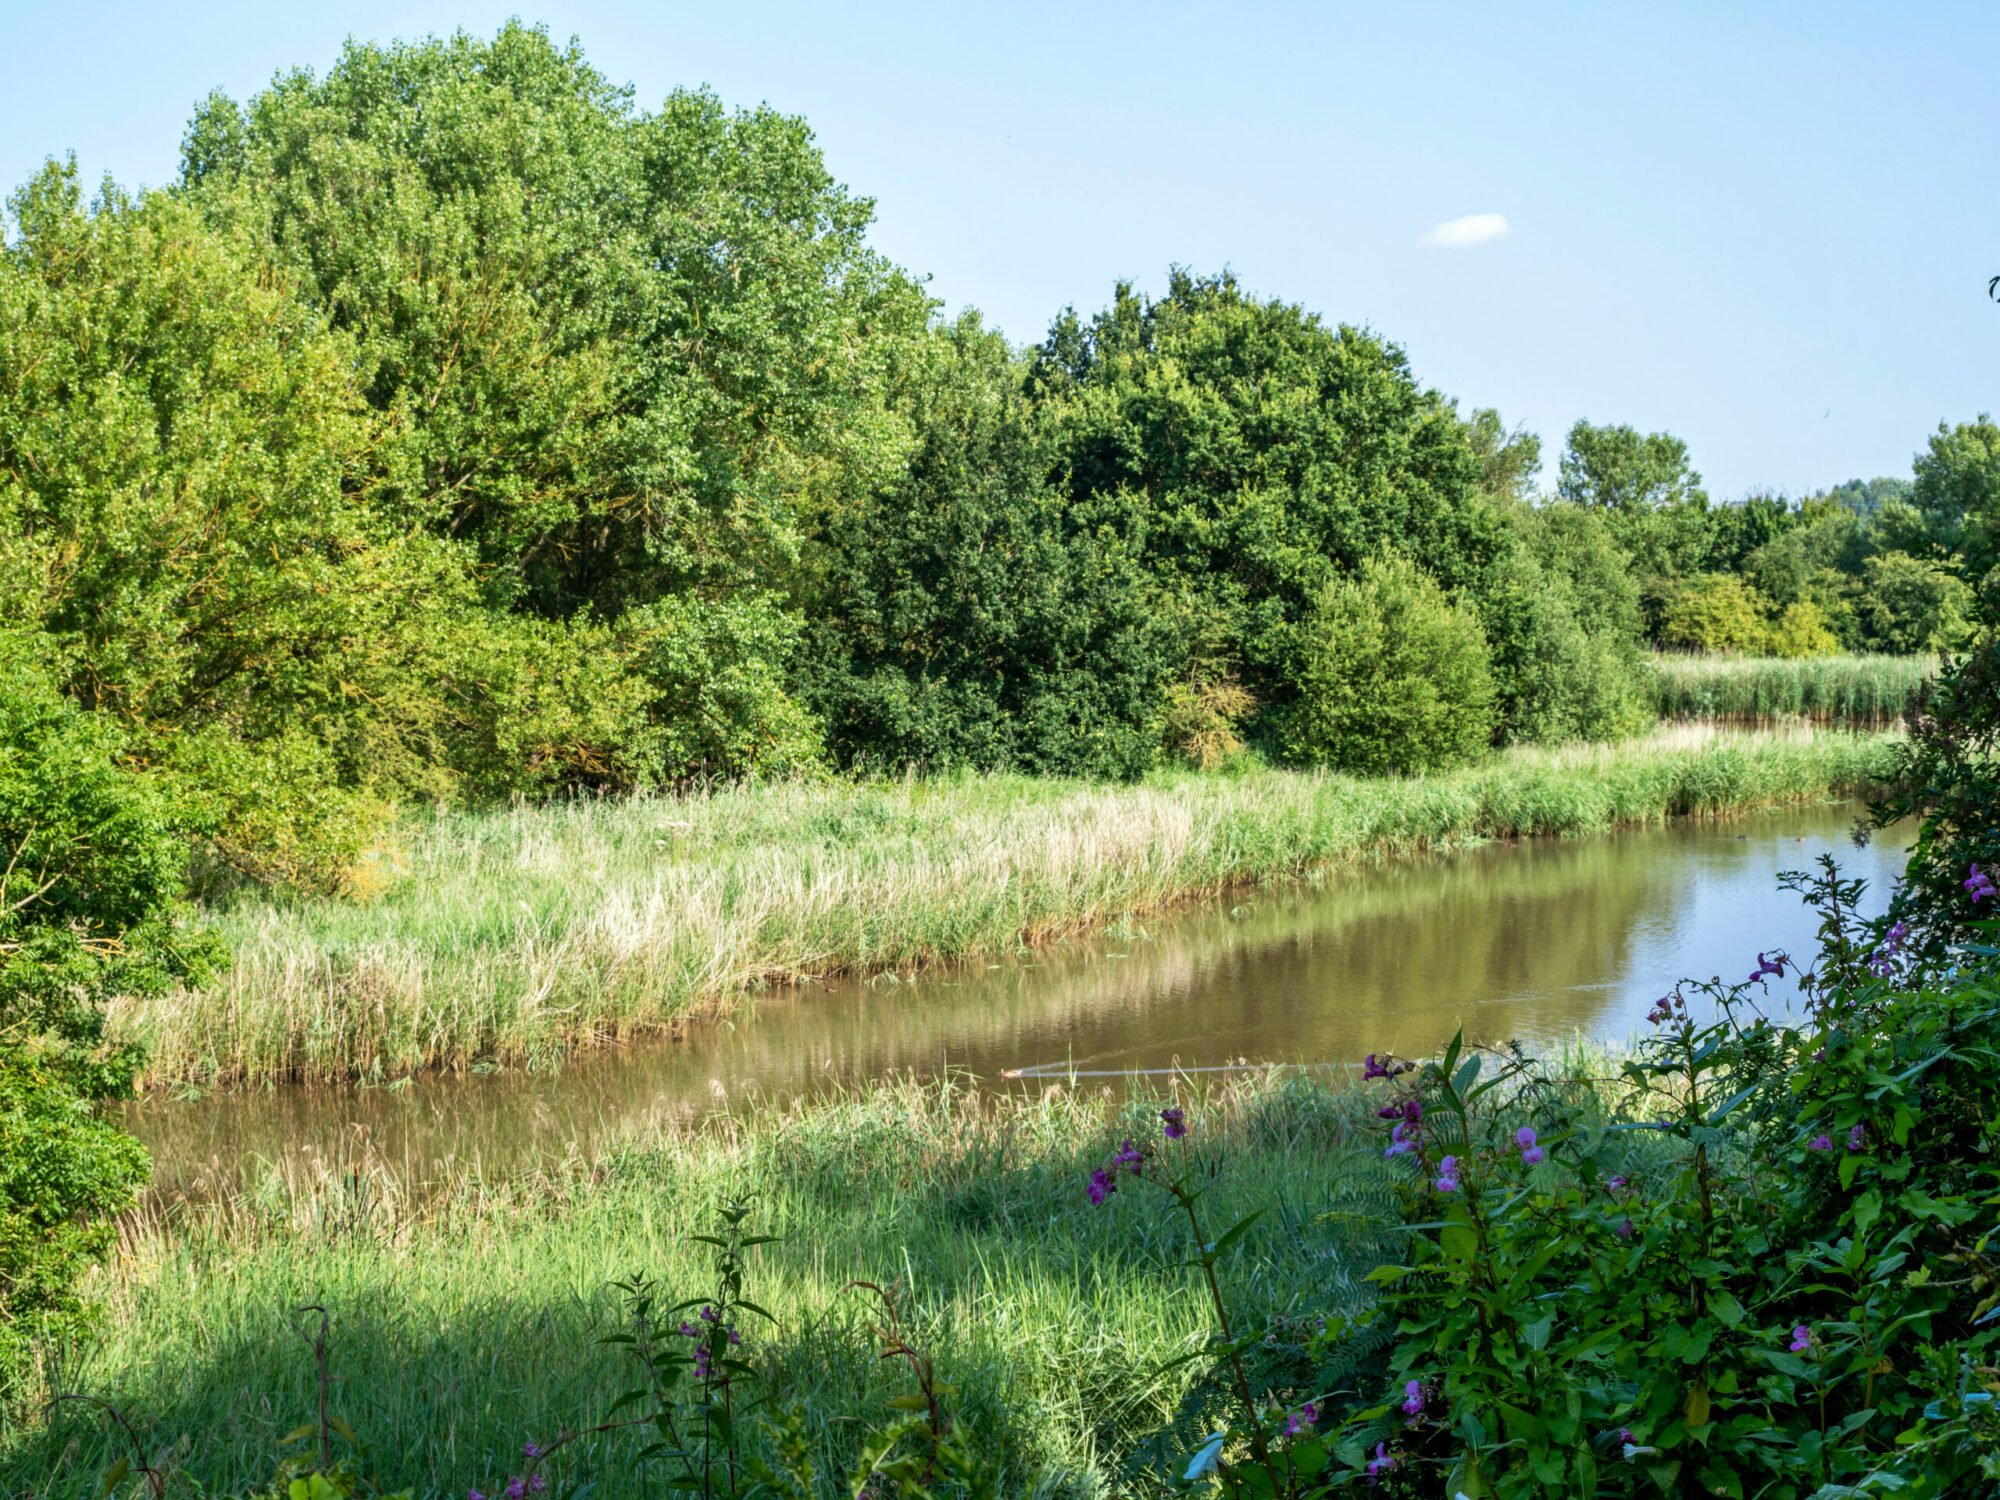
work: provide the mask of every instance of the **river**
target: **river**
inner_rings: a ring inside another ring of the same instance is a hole
[[[874,976],[773,995],[731,1019],[696,1025],[685,1038],[588,1053],[554,1071],[437,1077],[371,1088],[279,1087],[130,1105],[127,1120],[155,1154],[155,1195],[202,1194],[251,1181],[275,1164],[308,1171],[361,1161],[414,1182],[473,1167],[493,1175],[573,1150],[587,1156],[668,1116],[763,1106],[900,1072],[934,1075],[946,1069],[1037,1088],[1059,1079],[1118,1080],[1140,1070],[1353,1062],[1370,1050],[1421,1056],[1462,1028],[1471,1042],[1620,1042],[1637,1034],[1653,1001],[1681,976],[1742,978],[1765,950],[1810,954],[1814,918],[1776,879],[1830,851],[1870,885],[1866,906],[1879,912],[1902,862],[1903,840],[1883,837],[1858,850],[1850,839],[1858,809],[1834,805],[1579,840],[1502,843],[1324,873],[1321,879],[1254,888],[1088,940],[915,977]],[[1795,998],[1788,980],[1772,987],[1772,1005]]]

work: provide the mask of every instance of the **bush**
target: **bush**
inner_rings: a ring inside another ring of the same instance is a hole
[[[2000,1083],[1985,1060],[2000,1041],[2000,978],[1990,960],[1944,972],[1917,963],[1903,929],[1853,919],[1859,888],[1826,864],[1818,877],[1794,877],[1822,912],[1822,950],[1806,987],[1813,1019],[1802,1026],[1772,1023],[1758,985],[1791,963],[1761,954],[1747,983],[1683,985],[1656,1004],[1654,1026],[1610,1090],[1562,1077],[1521,1056],[1463,1057],[1456,1042],[1439,1063],[1372,1067],[1398,1083],[1382,1114],[1396,1121],[1387,1153],[1402,1181],[1410,1255],[1376,1273],[1383,1301],[1371,1321],[1395,1330],[1381,1401],[1350,1414],[1339,1449],[1357,1471],[1366,1442],[1423,1494],[1680,1493],[1771,1497],[1964,1494],[1990,1466],[1999,1330],[1984,1316],[2000,1298],[2000,1268],[1987,1255],[1994,1200],[1988,1154],[2000,1117]]]
[[[119,742],[104,719],[75,710],[28,663],[17,639],[0,633],[0,1400],[34,1337],[74,1332],[83,1318],[76,1282],[113,1244],[109,1216],[129,1205],[148,1165],[140,1145],[94,1112],[94,1101],[128,1092],[138,1056],[130,1049],[106,1046],[103,1036],[104,1003],[114,994],[154,989],[204,972],[213,956],[206,944],[175,929],[184,853],[158,789],[117,765]]]
[[[1608,740],[1636,730],[1650,718],[1644,702],[1642,664],[1632,637],[1584,627],[1569,581],[1558,569],[1546,566],[1522,546],[1504,552],[1490,571],[1479,594],[1480,619],[1490,648],[1496,711],[1502,738],[1521,743],[1559,743],[1576,739]]]
[[[1826,613],[1817,603],[1801,600],[1787,606],[1769,632],[1768,643],[1771,654],[1781,658],[1795,659],[1836,655],[1841,647]]]
[[[1771,632],[1767,617],[1768,603],[1742,578],[1728,574],[1702,574],[1670,587],[1663,601],[1659,634],[1662,644],[1683,649],[1719,653],[1760,653],[1768,648]]]
[[[1433,580],[1413,564],[1399,559],[1367,564],[1359,575],[1331,586],[1296,636],[1293,677],[1297,699],[1280,722],[1279,747],[1286,758],[1299,764],[1336,767],[1359,774],[1421,773],[1461,763],[1487,751],[1493,737],[1495,692],[1484,634],[1472,610],[1451,601]]]
[[[1936,560],[1919,558],[1900,551],[1890,551],[1868,558],[1856,606],[1866,636],[1876,650],[1902,654],[1951,650],[1964,644],[1974,603],[1972,591],[1952,567]]]
[[[1911,924],[1923,948],[1934,955],[1974,936],[1970,922],[1978,910],[1965,899],[1985,879],[2000,885],[2000,625],[2000,578],[1989,582],[1984,600],[1987,622],[1965,653],[1946,661],[1936,677],[1925,685],[1905,716],[1910,732],[1881,796],[1871,807],[1871,821],[1878,830],[1914,818],[1919,829],[1894,910]]]

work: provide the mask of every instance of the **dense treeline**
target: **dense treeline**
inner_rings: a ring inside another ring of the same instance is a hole
[[[1246,750],[1293,764],[1408,772],[1459,762],[1497,744],[1615,736],[1650,718],[1646,647],[1809,655],[1841,649],[1920,653],[1955,643],[2000,520],[2000,427],[1940,428],[1911,481],[1860,482],[1809,500],[1711,504],[1678,439],[1580,423],[1569,435],[1552,496],[1538,496],[1539,442],[1421,386],[1395,344],[1215,277],[1176,272],[1158,299],[1120,285],[1102,312],[1064,311],[1039,344],[1020,350],[971,315],[944,321],[920,282],[868,247],[871,205],[831,177],[803,121],[683,92],[651,111],[540,32],[511,25],[494,38],[351,46],[326,74],[290,73],[243,105],[213,95],[188,126],[180,181],[157,193],[84,195],[73,168],[52,164],[15,196],[0,279],[0,621],[11,651],[116,730],[121,765],[151,777],[200,843],[202,888],[241,878],[324,890],[366,881],[365,853],[392,807],[828,769],[991,768],[1127,778],[1174,760],[1212,766]]]

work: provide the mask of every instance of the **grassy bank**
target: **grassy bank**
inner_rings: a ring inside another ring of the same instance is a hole
[[[124,1256],[98,1279],[109,1304],[102,1343],[56,1376],[64,1387],[115,1400],[156,1455],[224,1494],[268,1478],[281,1435],[312,1416],[315,1376],[293,1310],[312,1302],[331,1309],[334,1406],[370,1445],[385,1480],[434,1496],[496,1491],[524,1443],[600,1417],[633,1379],[621,1351],[596,1342],[620,1323],[612,1280],[649,1272],[676,1298],[704,1293],[710,1251],[684,1237],[708,1226],[718,1203],[755,1189],[755,1227],[785,1238],[755,1251],[747,1294],[775,1315],[744,1347],[779,1408],[801,1410],[815,1455],[838,1470],[908,1378],[878,1358],[867,1300],[842,1285],[855,1276],[900,1284],[908,1331],[956,1393],[954,1411],[981,1449],[1005,1465],[1001,1494],[1104,1494],[1137,1436],[1173,1422],[1196,1445],[1215,1396],[1188,1365],[1162,1366],[1200,1347],[1209,1323],[1186,1259],[1185,1227],[1139,1184],[1101,1208],[1086,1202],[1085,1179],[1120,1135],[1158,1139],[1158,1104],[1060,1092],[1025,1100],[899,1085],[753,1123],[719,1119],[612,1157],[492,1188],[470,1181],[434,1185],[416,1202],[363,1161],[130,1231]],[[1380,1261],[1390,1203],[1364,1094],[1295,1076],[1183,1092],[1196,1147],[1220,1174],[1205,1208],[1219,1225],[1267,1207],[1227,1264],[1227,1292],[1247,1325],[1357,1305],[1357,1275]],[[67,1408],[53,1424],[0,1433],[0,1492],[83,1499],[120,1450],[101,1416]],[[621,1435],[573,1448],[555,1479],[595,1477],[604,1496],[646,1493],[623,1465],[644,1440]],[[1259,1387],[1314,1389],[1303,1324],[1252,1353]]]
[[[526,1060],[655,1028],[775,984],[840,971],[913,966],[1003,950],[1241,882],[1388,852],[1483,838],[1583,833],[1808,800],[1862,785],[1881,762],[1886,740],[1835,733],[1748,737],[1684,730],[1622,745],[1512,754],[1461,772],[1404,782],[1264,771],[1239,777],[1189,776],[1121,788],[1007,777],[862,785],[768,785],[679,800],[586,803],[437,819],[409,827],[393,885],[373,903],[251,904],[216,916],[236,960],[211,987],[119,1005],[111,1029],[148,1047],[151,1083],[279,1078],[327,1080]]]
[[[1695,655],[1662,653],[1648,663],[1654,707],[1664,719],[1762,725],[1803,718],[1820,724],[1864,728],[1893,723],[1914,697],[1922,682],[1937,671],[1935,656],[1852,655],[1798,659]]]

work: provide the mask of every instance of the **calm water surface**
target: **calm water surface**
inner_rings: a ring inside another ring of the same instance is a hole
[[[1651,1003],[1680,976],[1741,978],[1764,949],[1810,953],[1813,919],[1776,878],[1830,851],[1870,884],[1869,909],[1879,910],[1901,865],[1903,840],[1881,836],[1861,850],[1850,839],[1857,809],[1834,806],[1569,842],[1505,843],[1333,873],[1316,882],[1252,891],[1137,926],[1011,960],[903,980],[885,976],[774,995],[732,1021],[699,1026],[685,1039],[587,1054],[552,1073],[449,1077],[367,1089],[281,1088],[132,1106],[130,1122],[156,1155],[156,1193],[203,1192],[255,1177],[269,1165],[371,1160],[417,1181],[472,1164],[491,1174],[573,1148],[586,1154],[670,1116],[778,1102],[899,1072],[933,1075],[949,1067],[991,1080],[1019,1073],[1031,1087],[1069,1076],[1120,1078],[1136,1070],[1352,1062],[1371,1049],[1423,1055],[1462,1026],[1472,1042],[1623,1040],[1636,1034]],[[1777,1005],[1792,997],[1788,983],[1772,989]]]

